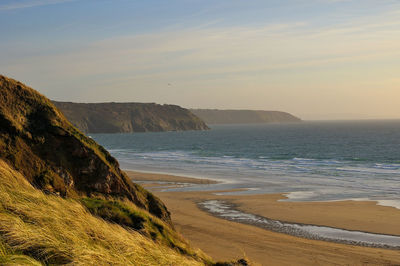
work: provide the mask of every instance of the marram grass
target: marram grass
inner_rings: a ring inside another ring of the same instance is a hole
[[[8,164],[0,159],[0,265],[13,265],[67,264],[76,265],[202,265],[211,263],[208,257],[199,251],[192,253],[196,256],[186,256],[173,249],[155,242],[135,231],[105,221],[90,214],[79,202],[45,194],[31,186],[20,173],[10,168]]]

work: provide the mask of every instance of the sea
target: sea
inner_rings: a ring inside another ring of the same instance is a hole
[[[210,131],[196,131],[120,134],[90,134],[92,138],[103,146],[120,162],[121,168],[131,170],[171,174],[217,180],[219,184],[189,185],[173,189],[175,190],[215,190],[242,189],[231,193],[242,194],[271,193],[284,193],[290,201],[320,201],[365,200],[376,201],[378,205],[392,206],[400,209],[400,120],[382,121],[313,121],[297,123],[276,124],[212,125]]]

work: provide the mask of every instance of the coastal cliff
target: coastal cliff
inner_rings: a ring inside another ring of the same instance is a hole
[[[188,244],[173,228],[169,212],[164,204],[155,196],[140,186],[132,182],[120,168],[118,162],[102,147],[76,129],[48,99],[20,82],[0,75],[0,264],[14,263],[27,265],[68,264],[84,265],[93,264],[122,265],[146,263],[150,265],[168,264],[191,265],[211,264],[211,260],[199,251],[193,251]]]
[[[61,113],[49,100],[32,89],[17,81],[1,76],[0,78],[0,157],[11,164],[23,174],[31,184],[44,191],[65,196],[91,195],[116,196],[130,200],[140,207],[147,210],[168,222],[170,221],[169,214],[164,205],[151,194],[129,180],[125,173],[120,170],[118,162],[102,147],[80,132],[65,119]]]
[[[194,130],[205,130],[209,129],[205,123],[199,118],[186,109],[176,105],[161,105],[153,103],[82,103],[62,102],[52,101],[63,113],[71,123],[85,133],[120,133],[143,132],[177,131]]]
[[[301,119],[290,114],[285,112],[275,111],[269,111],[247,110],[228,110],[206,109],[190,109],[191,112],[203,120],[208,124],[231,124],[272,123],[300,122]]]

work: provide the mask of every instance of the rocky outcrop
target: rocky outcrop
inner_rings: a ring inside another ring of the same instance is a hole
[[[203,120],[208,124],[235,124],[268,123],[280,123],[295,122],[299,122],[302,120],[290,114],[285,112],[275,111],[269,111],[247,110],[228,110],[206,109],[191,109],[190,111]]]
[[[136,184],[132,183],[125,173],[120,170],[118,162],[102,147],[75,128],[52,103],[51,101],[34,90],[17,81],[0,75],[0,158],[7,162],[24,175],[27,180],[36,187],[47,193],[55,194],[64,197],[98,197],[131,201],[137,206],[146,210],[170,224],[170,215],[163,203],[152,194]]]
[[[194,130],[208,130],[207,126],[203,121],[186,109],[175,105],[161,105],[153,103],[85,103],[57,102],[52,102],[57,106],[72,123],[83,132],[88,133],[120,133],[143,132],[177,131]]]

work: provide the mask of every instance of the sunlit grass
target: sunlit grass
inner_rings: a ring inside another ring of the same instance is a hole
[[[31,265],[37,265],[39,261],[46,264],[61,264],[68,263],[76,265],[198,265],[210,263],[209,259],[200,252],[188,251],[191,256],[186,255],[159,242],[164,241],[153,241],[136,231],[106,221],[93,215],[77,201],[64,199],[57,196],[47,195],[32,187],[20,174],[9,167],[5,162],[0,160],[0,264],[7,260],[15,260],[19,259],[32,260]],[[24,254],[25,256],[14,254]]]
[[[27,265],[38,266],[43,264],[39,262],[32,258],[12,251],[0,240],[0,265]]]

